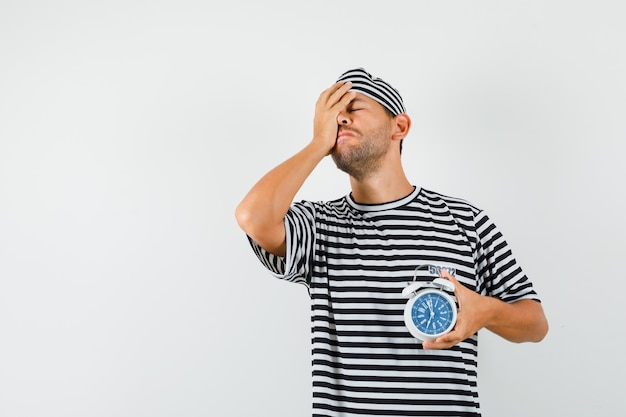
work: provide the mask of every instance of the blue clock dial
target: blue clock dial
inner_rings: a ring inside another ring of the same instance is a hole
[[[427,335],[431,335],[440,334],[450,330],[453,319],[453,310],[457,307],[450,303],[448,299],[436,292],[427,292],[417,297],[413,304],[411,312],[411,318],[414,324],[419,331]]]

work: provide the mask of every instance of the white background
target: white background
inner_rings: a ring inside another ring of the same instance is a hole
[[[82,1],[4,0],[0,2],[0,416],[119,416],[305,416],[310,413],[310,341],[308,297],[304,287],[273,279],[256,260],[233,217],[235,206],[260,176],[310,141],[315,99],[345,70],[360,65],[400,89],[414,124],[402,153],[408,176],[417,185],[466,199],[486,210],[500,227],[541,296],[552,329],[543,343],[514,345],[481,331],[480,384],[484,416],[626,415],[622,391],[626,361],[624,353],[625,168],[626,106],[625,7],[621,1],[268,1]],[[346,176],[324,160],[297,197],[318,200],[339,197],[350,190]]]

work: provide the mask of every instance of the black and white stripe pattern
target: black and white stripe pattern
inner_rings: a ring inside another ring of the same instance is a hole
[[[537,297],[532,285],[518,266],[501,234],[485,214],[466,202],[417,188],[412,194],[398,201],[381,205],[359,205],[348,197],[326,203],[301,202],[293,205],[285,221],[287,232],[287,257],[279,258],[269,254],[252,242],[255,251],[266,267],[279,278],[306,284],[311,295],[313,375],[313,416],[388,416],[480,416],[477,385],[477,334],[449,350],[424,351],[419,341],[410,335],[403,322],[403,309],[407,300],[401,296],[402,289],[413,280],[415,267],[426,263],[455,269],[457,279],[473,290],[508,301]],[[419,279],[430,280],[435,276],[424,276]]]
[[[363,94],[375,100],[385,107],[395,116],[406,112],[402,98],[398,91],[389,84],[380,78],[374,77],[362,68],[355,68],[347,71],[340,76],[337,81],[352,82],[352,87],[349,91],[355,91]]]

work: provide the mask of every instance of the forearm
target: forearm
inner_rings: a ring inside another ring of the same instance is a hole
[[[284,255],[284,248],[280,247],[284,240],[284,229],[283,224],[284,218],[296,194],[311,173],[328,152],[327,148],[323,147],[317,141],[312,141],[308,146],[270,171],[255,184],[238,206],[236,210],[236,218],[241,228],[253,239],[267,250],[280,255]]]
[[[484,327],[509,341],[518,343],[525,342],[539,342],[544,338],[548,330],[548,324],[541,305],[538,301],[526,299],[511,303],[507,303],[492,297],[484,297],[485,325]]]
[[[316,112],[314,120],[314,138],[304,149],[269,172],[255,184],[236,209],[236,218],[241,228],[264,249],[279,256],[284,256],[286,251],[285,238],[284,218],[296,194],[311,173],[323,158],[327,156],[336,143],[338,130],[337,119],[339,112],[345,109],[349,102],[355,97],[356,93],[352,92],[347,93],[351,86],[350,82],[338,82],[321,93],[316,104]]]

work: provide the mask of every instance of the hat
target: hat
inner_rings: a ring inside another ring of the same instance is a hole
[[[391,112],[395,116],[406,112],[402,98],[398,91],[389,84],[380,78],[374,77],[362,68],[355,68],[347,71],[340,76],[337,81],[352,82],[352,88],[348,91],[354,91],[366,95],[379,103]]]

